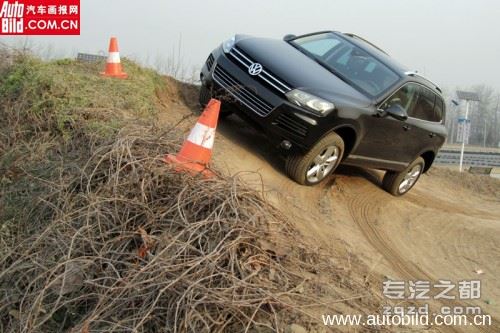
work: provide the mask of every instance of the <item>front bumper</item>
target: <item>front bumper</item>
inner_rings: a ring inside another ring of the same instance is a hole
[[[238,114],[264,132],[270,141],[276,146],[284,146],[293,151],[307,151],[319,138],[323,130],[324,118],[313,114],[289,102],[283,92],[268,80],[250,75],[244,66],[218,48],[211,55],[202,69],[200,76],[202,85],[212,90],[212,96],[219,98],[224,103],[235,105]],[[285,141],[291,142],[291,147],[281,144]]]

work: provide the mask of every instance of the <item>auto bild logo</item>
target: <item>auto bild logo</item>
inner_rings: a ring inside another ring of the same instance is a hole
[[[249,68],[248,71],[250,75],[256,76],[260,74],[262,72],[263,68],[261,64],[257,63],[253,63]]]
[[[0,0],[0,35],[80,35],[80,0],[26,0],[22,1]]]

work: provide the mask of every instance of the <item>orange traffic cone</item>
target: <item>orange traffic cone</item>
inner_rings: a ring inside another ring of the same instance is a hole
[[[101,75],[106,76],[120,78],[124,79],[128,77],[126,73],[122,71],[122,66],[120,60],[117,38],[115,37],[111,37],[109,47],[109,54],[105,68],[105,72],[101,72]]]
[[[196,124],[191,131],[188,137],[184,143],[180,151],[176,156],[169,154],[165,157],[165,162],[175,165],[177,171],[185,171],[196,174],[201,173],[205,176],[213,176],[213,172],[207,169],[207,164],[210,162],[217,124],[221,103],[219,100],[211,99]]]

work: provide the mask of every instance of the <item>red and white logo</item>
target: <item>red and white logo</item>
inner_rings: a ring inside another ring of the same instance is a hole
[[[0,0],[0,35],[80,35],[80,0]]]

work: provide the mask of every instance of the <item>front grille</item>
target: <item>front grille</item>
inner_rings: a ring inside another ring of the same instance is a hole
[[[210,54],[206,61],[206,65],[209,71],[211,70],[215,60],[213,55],[211,54]]]
[[[263,69],[261,73],[255,77],[260,78],[264,83],[268,85],[272,88],[283,94],[285,94],[292,90],[285,82],[267,70]],[[247,70],[255,61],[246,54],[241,50],[236,47],[233,47],[229,54],[230,54],[233,59],[242,67]]]
[[[304,124],[301,120],[293,116],[292,114],[284,112],[284,113],[279,114],[275,121],[276,125],[281,128],[291,133],[300,137],[306,137],[308,132],[308,126]]]
[[[214,80],[223,88],[230,94],[240,102],[246,106],[261,117],[265,117],[269,115],[273,109],[273,106],[266,102],[253,91],[250,88],[246,87],[242,84],[225,70],[221,66],[216,65],[213,76]]]

